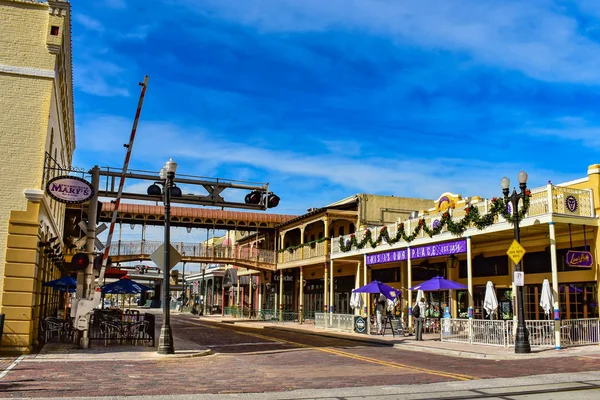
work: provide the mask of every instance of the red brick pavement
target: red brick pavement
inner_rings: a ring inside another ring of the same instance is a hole
[[[252,329],[175,317],[173,321],[173,330],[177,336],[210,347],[215,354],[211,356],[180,359],[156,359],[137,361],[46,361],[27,358],[0,380],[0,397],[63,397],[127,395],[190,394],[283,391],[308,388],[314,389],[454,381],[462,374],[477,378],[512,377],[525,375],[599,370],[600,364],[596,357],[494,361],[490,360],[475,360],[422,353],[368,344],[337,338],[317,336],[271,329]]]

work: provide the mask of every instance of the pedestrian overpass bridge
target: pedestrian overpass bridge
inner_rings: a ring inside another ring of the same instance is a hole
[[[204,246],[200,243],[171,242],[171,244],[182,256],[181,262],[206,263],[219,264],[230,264],[245,268],[261,271],[276,271],[276,263],[277,255],[275,251],[266,249],[252,248],[246,246],[232,245]],[[162,241],[118,241],[111,246],[109,254],[113,263],[118,263],[149,260],[151,256],[163,243]]]

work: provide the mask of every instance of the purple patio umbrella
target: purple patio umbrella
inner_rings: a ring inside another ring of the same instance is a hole
[[[433,278],[418,285],[412,286],[409,290],[438,291],[455,290],[462,290],[467,289],[467,286],[461,284],[444,278],[440,276],[437,276]],[[441,298],[440,300],[440,309],[438,315],[438,319],[441,319],[442,312],[441,307]]]
[[[444,278],[440,276],[437,276],[433,278],[418,285],[412,286],[409,290],[437,291],[448,290],[456,290],[467,289],[467,286],[461,284]]]
[[[364,293],[381,293],[387,298],[393,301],[400,295],[400,291],[397,289],[387,285],[379,281],[375,280],[366,285],[359,288],[353,290],[353,292]]]

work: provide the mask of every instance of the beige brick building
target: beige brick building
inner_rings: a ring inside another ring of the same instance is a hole
[[[56,237],[52,245],[61,244],[65,206],[50,198],[44,191],[46,182],[59,173],[59,168],[69,168],[75,145],[73,106],[70,18],[70,5],[68,1],[0,0],[0,25],[4,29],[0,38],[0,148],[3,161],[0,166],[0,313],[5,314],[4,335],[0,349],[27,352],[34,348],[37,342],[41,318],[55,310],[58,298],[42,286],[42,282],[59,277],[60,272],[50,259],[43,244]]]

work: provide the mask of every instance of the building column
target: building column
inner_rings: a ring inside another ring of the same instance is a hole
[[[364,254],[363,257],[363,286],[367,284],[367,269],[366,254]],[[368,301],[368,296],[365,292],[361,295],[363,296],[364,311],[364,315],[366,318],[369,314],[368,313],[369,302]]]
[[[258,299],[257,310],[259,314],[262,310],[263,304],[263,300],[264,280],[265,282],[264,276],[264,272],[258,275],[258,277],[257,288],[258,286]]]
[[[281,251],[279,254],[279,261],[280,263],[284,263],[285,259],[283,258],[285,257],[284,240],[285,233],[280,233],[279,238],[280,245],[279,247]]]
[[[405,315],[408,315],[407,304],[408,289],[407,280],[406,265],[402,262],[399,267],[400,271],[400,281],[402,290],[401,307],[402,312],[401,313],[401,318],[403,319]]]
[[[330,321],[334,320],[333,319],[334,305],[334,283],[333,264],[334,264],[333,260],[330,260],[330,270],[329,289],[330,293],[329,294],[329,303],[330,317]]]
[[[467,275],[468,297],[468,318],[471,319],[473,318],[473,309],[474,305],[473,292],[472,267],[472,258],[471,237],[469,236],[466,237],[467,247]]]
[[[324,299],[323,304],[324,302],[324,309],[323,311],[326,315],[329,311],[328,304],[328,265],[326,261],[324,264]]]
[[[299,323],[302,324],[303,322],[303,305],[304,287],[303,268],[301,265],[299,273],[300,274],[299,285],[299,315]]]
[[[3,284],[2,289],[2,303],[0,308],[5,315],[5,323],[1,349],[6,352],[30,353],[33,349],[35,326],[40,324],[34,316],[34,309],[36,305],[36,286],[37,280],[42,278],[39,273],[40,250],[38,246],[40,241],[39,232],[40,225],[38,221],[43,193],[40,189],[31,196],[27,194],[28,199],[26,211],[11,211],[8,223],[8,230]]]
[[[329,217],[326,213],[324,220],[324,237],[329,237],[329,226],[330,224]],[[330,256],[330,240],[325,240],[324,245],[324,253],[326,257]]]
[[[305,230],[305,226],[301,226],[300,229],[300,246],[301,244],[300,251],[301,259],[304,259],[304,246],[303,246],[305,242],[304,234]]]
[[[551,221],[549,224],[550,252],[551,262],[552,284],[553,298],[554,299],[553,308],[555,339],[555,349],[561,349],[561,329],[559,296],[558,273],[556,246],[556,241],[555,224]]]
[[[355,278],[355,289],[359,288],[361,286],[360,283],[360,282],[361,263],[357,262]],[[354,311],[354,315],[359,316],[362,310],[359,308],[355,308]],[[363,296],[363,294],[360,295]]]
[[[251,318],[252,314],[253,308],[253,303],[252,299],[253,295],[252,281],[253,277],[251,273],[249,276],[248,294],[249,298],[249,315]]]
[[[279,270],[279,303],[278,307],[279,311],[279,320],[283,322],[283,288],[284,284],[283,277],[283,270]]]
[[[468,298],[468,302],[469,338],[469,342],[471,342],[472,336],[472,329],[473,309],[474,305],[473,292],[472,267],[472,256],[471,237],[467,235],[466,239],[467,251],[467,276]]]
[[[237,276],[237,291],[235,305],[239,310],[240,307],[240,278],[241,277]]]
[[[409,335],[413,333],[412,314],[412,309],[413,305],[412,298],[412,290],[408,290],[408,295],[407,299],[408,303],[408,319]],[[412,287],[412,266],[410,246],[408,246],[407,249],[407,288]]]

